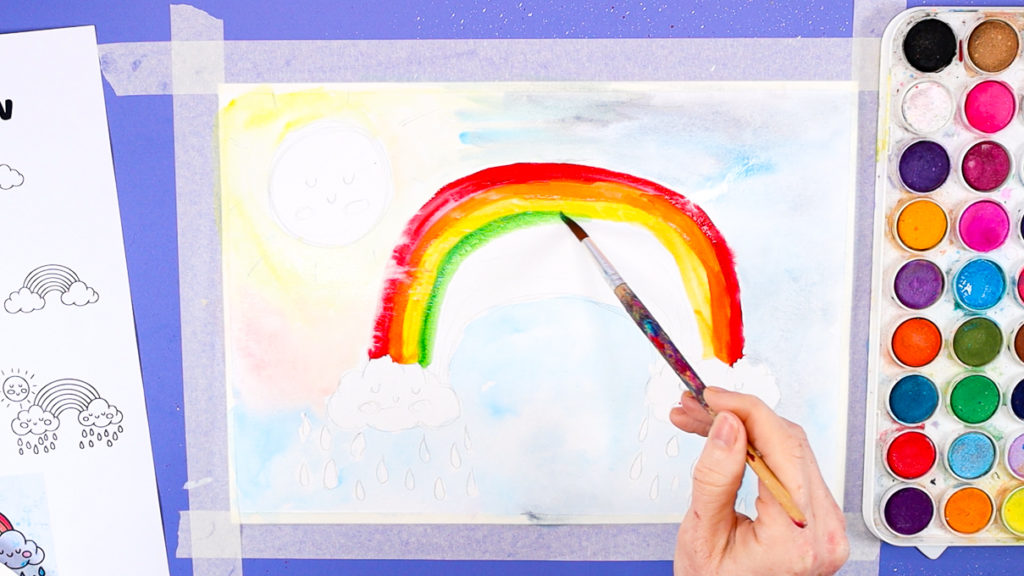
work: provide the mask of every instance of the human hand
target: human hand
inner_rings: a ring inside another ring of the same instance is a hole
[[[819,576],[835,574],[849,555],[844,516],[826,486],[802,428],[776,414],[757,397],[717,388],[707,388],[704,399],[715,412],[713,419],[691,393],[684,394],[680,405],[672,409],[669,419],[679,428],[708,438],[693,471],[693,491],[690,506],[679,529],[674,564],[676,576],[733,576],[770,575]],[[755,505],[758,513],[755,521],[735,511],[735,500],[744,473],[748,438],[792,496],[796,504],[807,518],[807,528],[799,529],[761,481]]]

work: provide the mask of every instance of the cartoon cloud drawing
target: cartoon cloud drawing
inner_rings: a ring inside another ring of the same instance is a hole
[[[80,307],[97,302],[99,298],[98,293],[82,281],[74,271],[63,265],[52,264],[37,267],[28,274],[20,288],[10,293],[4,304],[4,308],[9,314],[30,313],[44,308],[51,293],[60,294],[60,302],[66,306]]]
[[[22,570],[28,567],[36,567],[35,575],[42,576],[47,574],[41,565],[45,558],[44,550],[35,542],[14,528],[12,522],[0,512],[0,563],[13,570]],[[23,571],[19,574],[28,574]]]

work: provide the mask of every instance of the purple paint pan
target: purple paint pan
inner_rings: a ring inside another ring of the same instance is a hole
[[[898,168],[900,179],[904,185],[913,192],[922,193],[932,192],[941,186],[946,180],[950,171],[950,159],[944,147],[936,142],[928,140],[919,140],[906,147],[899,159]]]
[[[924,259],[916,259],[909,261],[902,265],[894,277],[893,292],[897,300],[905,307],[912,310],[920,310],[929,307],[939,300],[945,287],[945,277],[940,268],[934,262]]]
[[[1005,463],[1009,471],[1017,478],[1024,480],[1024,434],[1012,436],[1008,436],[1005,452]]]
[[[921,533],[931,524],[934,514],[935,507],[931,496],[923,490],[915,486],[908,485],[899,488],[890,493],[883,503],[883,517],[887,527],[896,534],[903,536],[911,536]]]

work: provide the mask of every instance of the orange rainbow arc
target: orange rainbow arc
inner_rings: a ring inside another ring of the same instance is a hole
[[[433,341],[446,287],[463,260],[474,250],[496,237],[524,227],[549,223],[561,226],[560,211],[571,217],[626,222],[647,228],[673,256],[697,322],[707,357],[712,355],[731,366],[742,356],[744,342],[739,290],[732,253],[719,231],[701,209],[680,194],[655,183],[626,174],[588,166],[554,163],[550,164],[514,164],[486,169],[446,185],[419,210],[406,226],[402,241],[393,249],[390,276],[385,281],[369,356],[374,359],[390,356],[395,363],[428,365],[432,362]]]

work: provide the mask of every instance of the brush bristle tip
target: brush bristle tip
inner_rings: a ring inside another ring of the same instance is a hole
[[[582,227],[569,217],[562,212],[560,212],[560,217],[565,224],[566,224],[576,237],[581,242],[588,237],[587,233],[582,228]]]

